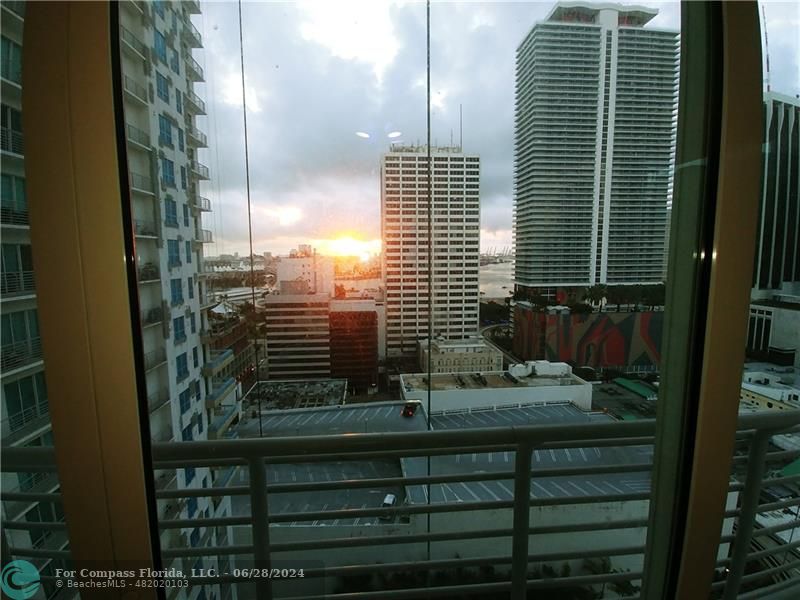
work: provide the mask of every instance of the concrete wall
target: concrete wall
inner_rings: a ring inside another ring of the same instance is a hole
[[[581,409],[587,411],[591,410],[591,384],[579,385],[495,388],[459,389],[433,391],[431,395],[431,412],[481,408],[515,406],[519,404],[548,403],[562,403],[571,402]],[[421,388],[409,392],[402,390],[404,400],[412,400],[427,401],[427,392]]]

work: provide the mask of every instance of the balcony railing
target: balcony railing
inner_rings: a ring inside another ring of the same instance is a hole
[[[158,233],[155,221],[138,219],[134,221],[135,235],[139,237],[157,237]]]
[[[18,205],[20,206],[3,206],[0,210],[0,222],[4,225],[8,225],[25,226],[29,225],[29,213],[26,206]]]
[[[160,270],[158,266],[152,263],[146,263],[138,268],[138,273],[139,283],[160,281]]]
[[[195,127],[187,127],[186,132],[187,134],[187,138],[191,145],[200,148],[200,147],[204,148],[208,146],[207,138],[206,134]]]
[[[149,149],[150,145],[150,134],[130,124],[126,124],[126,128],[128,141],[143,147]]]
[[[0,127],[0,147],[2,151],[12,153],[20,156],[24,155],[24,141],[22,133],[6,127]]]
[[[203,70],[199,63],[192,57],[186,53],[185,59],[187,75],[189,79],[195,82],[204,82],[204,75]]]
[[[202,164],[195,160],[190,161],[190,166],[192,173],[196,175],[199,179],[206,180],[210,179],[210,175],[208,167]]]
[[[168,388],[164,388],[152,393],[148,397],[148,407],[150,412],[157,410],[170,402],[170,394]]]
[[[158,324],[162,322],[163,318],[163,311],[161,307],[155,307],[141,312],[141,318],[142,326],[146,327]]]
[[[21,294],[29,294],[35,292],[34,271],[14,271],[0,274],[0,292],[4,296],[9,296]]]
[[[199,0],[184,0],[183,5],[189,14],[200,14],[201,12]]]
[[[202,36],[192,23],[188,16],[183,22],[184,26],[182,32],[182,36],[183,38],[191,48],[202,48]]]
[[[204,364],[202,370],[203,375],[208,377],[214,375],[232,361],[234,355],[232,349],[226,349],[228,350],[214,352],[212,349],[212,359]]]
[[[146,88],[129,76],[125,75],[124,78],[124,88],[127,93],[137,100],[144,104],[148,104],[148,93]]]
[[[244,507],[231,516],[160,519],[161,531],[177,533],[188,528],[230,527],[234,534],[227,544],[191,548],[187,535],[168,535],[161,555],[168,565],[170,559],[236,555],[236,566],[275,567],[283,556],[325,552],[326,566],[305,568],[303,578],[358,579],[407,584],[401,589],[381,589],[348,593],[347,598],[448,597],[473,594],[524,599],[529,591],[547,596],[551,589],[578,588],[595,598],[601,587],[619,590],[641,581],[650,494],[649,477],[655,424],[654,420],[620,422],[600,421],[564,424],[382,433],[283,437],[154,444],[152,450],[155,470],[207,466],[221,468],[244,463],[235,485],[180,490],[157,485],[156,498],[170,503],[193,497],[228,498]],[[800,498],[763,502],[759,494],[761,488],[800,482],[800,475],[774,476],[766,465],[797,459],[800,449],[773,451],[767,445],[772,436],[800,426],[800,411],[781,411],[740,416],[737,444],[744,452],[733,459],[742,468],[742,476],[731,481],[714,590],[727,598],[756,599],[797,584],[798,560],[785,557],[800,545],[798,540],[760,550],[762,541],[800,525],[794,510],[800,505]],[[6,448],[2,456],[2,472],[55,471],[54,448],[37,447]],[[229,575],[218,577],[188,577],[189,586],[235,583],[252,587],[245,596],[269,599],[280,584]],[[2,490],[3,501],[59,501],[60,495]],[[792,513],[781,526],[753,529],[757,517],[778,510]],[[290,475],[325,466],[338,470],[336,477],[309,477],[302,481]],[[404,460],[406,468],[381,475],[372,461],[387,462]],[[499,464],[488,472],[465,467],[482,455]],[[342,478],[342,470],[362,461],[374,468]],[[380,506],[386,489],[399,495],[394,507]],[[2,523],[7,529],[30,530],[33,525],[22,520]],[[641,458],[625,461],[617,451],[628,448]],[[11,547],[11,556],[32,556],[30,549]],[[376,503],[350,502],[359,491]],[[641,483],[637,491],[624,486],[629,479]],[[426,468],[429,460],[452,468]],[[429,588],[424,587],[424,572],[431,574]],[[550,460],[557,453],[571,460]],[[357,526],[364,535],[352,535]]]
[[[236,384],[236,380],[231,377],[224,380],[213,380],[213,391],[206,396],[206,404],[212,406],[218,402],[231,392]]]
[[[149,371],[165,363],[166,361],[166,353],[164,348],[160,348],[149,352],[144,355],[144,362],[145,370]]]
[[[21,368],[42,360],[42,356],[41,339],[38,337],[2,345],[0,357],[0,367],[4,371]]]
[[[129,174],[131,189],[133,190],[152,195],[153,193],[153,181],[148,177],[131,171]]]
[[[3,435],[6,436],[19,432],[34,423],[38,422],[45,426],[49,421],[49,404],[46,402],[41,402],[15,413],[10,413],[8,418],[4,420]],[[9,440],[5,439],[3,444],[8,444]]]
[[[14,13],[19,17],[24,18],[25,14],[25,2],[21,0],[9,0],[3,2],[2,6],[7,9]]]
[[[148,55],[148,50],[145,44],[129,30],[120,24],[120,37],[124,44],[123,48],[127,47],[133,50],[140,58],[145,59]]]
[[[193,114],[200,115],[205,115],[206,111],[205,102],[196,94],[192,90],[188,90],[184,95],[185,105],[188,111]]]

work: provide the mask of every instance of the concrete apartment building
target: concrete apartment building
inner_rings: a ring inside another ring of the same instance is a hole
[[[800,194],[798,180],[800,174],[800,99],[773,92],[767,92],[764,99],[765,117],[765,151],[763,155],[762,187],[752,288],[747,347],[750,356],[800,368]]]
[[[307,293],[332,295],[334,291],[334,261],[333,257],[318,255],[315,249],[308,245],[301,245],[298,249],[291,252],[289,256],[282,256],[277,259],[276,272],[277,286],[281,294],[290,294]]]
[[[427,339],[419,341],[419,367],[422,372],[428,372],[430,353],[430,371],[434,373],[448,373],[494,371],[501,371],[503,367],[503,356],[500,351],[486,343],[482,337],[477,337],[458,340],[435,339],[429,343]]]
[[[427,148],[419,146],[395,147],[381,158],[381,199],[383,258],[383,276],[386,287],[387,358],[415,356],[418,340],[429,336],[429,320],[433,309],[432,331],[434,336],[451,340],[476,336],[478,331],[480,207],[480,160],[477,155],[465,154],[459,147],[434,147],[430,149],[432,164],[432,208],[428,202],[428,169]],[[429,253],[432,249],[433,257],[432,308],[429,304],[428,272]],[[434,222],[428,223],[429,209]],[[433,240],[429,234],[429,225],[433,233]]]
[[[679,32],[645,27],[658,10],[620,5],[558,2],[544,21],[536,23],[517,49],[516,78],[514,217],[516,290],[526,293],[534,291],[554,299],[560,290],[602,284],[649,284],[662,282],[666,234],[667,204],[671,191],[676,131],[679,47]]]

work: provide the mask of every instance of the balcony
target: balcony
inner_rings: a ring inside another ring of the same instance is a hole
[[[208,167],[202,164],[195,160],[190,161],[190,167],[191,171],[198,179],[203,180],[210,180],[210,175]]]
[[[325,567],[311,565],[303,571],[306,579],[328,577],[343,584],[353,572],[367,579],[393,577],[403,586],[387,594],[384,588],[347,595],[353,598],[446,597],[475,594],[523,599],[528,591],[546,596],[578,587],[586,597],[597,597],[602,588],[615,592],[642,581],[644,541],[648,525],[649,476],[652,453],[641,452],[638,461],[621,460],[621,450],[653,449],[654,420],[534,426],[527,425],[469,429],[216,440],[152,445],[154,469],[244,463],[234,486],[230,478],[217,478],[213,487],[201,489],[173,489],[171,475],[157,477],[156,499],[173,504],[190,497],[231,498],[233,515],[204,517],[161,519],[164,561],[198,556],[181,530],[190,527],[232,527],[233,535],[221,536],[203,552],[209,556],[230,554],[231,549],[251,566],[273,565],[300,553],[325,553]],[[774,435],[799,428],[800,411],[741,415],[737,436],[739,474],[732,479],[712,591],[743,600],[765,598],[796,583],[798,559],[789,555],[800,543],[769,544],[799,525],[794,512],[800,498],[772,501],[759,495],[759,490],[800,481],[800,475],[776,474],[775,464],[797,459],[800,449],[774,451],[766,444]],[[18,474],[33,465],[40,471],[55,471],[53,448],[21,447],[4,450],[1,471]],[[273,597],[266,581],[230,576],[225,582],[242,584],[240,596],[264,598]],[[58,500],[59,493],[44,494],[3,489],[2,501]],[[375,472],[373,459],[403,461],[407,469],[391,473]],[[772,513],[790,512],[779,525],[754,528],[756,521]],[[495,466],[486,472],[469,468],[477,456],[494,458]],[[372,468],[340,480],[343,460],[355,470],[359,461]],[[386,489],[397,493],[400,499],[394,507],[380,506]],[[337,469],[338,478],[310,476],[310,471],[327,467]],[[637,490],[614,489],[626,480],[647,482]],[[188,578],[189,587],[219,583],[219,579]],[[28,529],[27,522],[3,522],[7,529]],[[605,461],[579,459],[581,448],[588,455],[605,457]],[[428,457],[449,469],[426,469]],[[28,556],[30,551],[12,546],[11,555]],[[548,458],[555,453],[573,459],[555,462]],[[426,590],[424,573],[435,574]],[[352,497],[361,494],[366,500],[353,504]],[[302,455],[303,470],[293,464]],[[172,439],[171,432],[157,437]],[[364,559],[369,554],[382,560]]]
[[[147,106],[149,102],[147,89],[142,85],[126,74],[123,80],[124,85],[123,85],[125,93],[131,98],[142,105]]]
[[[29,366],[42,360],[42,356],[41,339],[38,337],[28,339],[2,345],[0,357],[0,368],[7,375],[9,371],[20,369]]]
[[[29,213],[27,207],[22,205],[16,206],[3,206],[0,210],[0,222],[4,226],[21,226],[25,227],[29,226]]]
[[[210,408],[218,404],[227,397],[227,395],[235,389],[236,380],[231,377],[224,380],[215,380],[212,382],[213,386],[212,392],[206,396],[206,406]]]
[[[183,20],[183,27],[181,33],[182,38],[190,48],[202,48],[202,36],[192,23],[188,17]]]
[[[230,323],[220,326],[213,326],[208,330],[201,334],[201,341],[205,344],[210,344],[212,349],[219,350],[225,349],[233,345],[240,340],[248,336],[248,326],[247,322],[236,319],[231,325]]]
[[[136,15],[140,16],[146,14],[145,3],[141,0],[124,0],[121,4],[125,7],[129,8],[130,11]]]
[[[131,53],[135,57],[145,61],[149,53],[145,44],[129,30],[120,24],[120,36],[122,49]]]
[[[148,177],[131,171],[129,174],[130,183],[132,191],[148,195],[154,195],[153,181]]]
[[[153,263],[146,263],[138,268],[138,278],[140,284],[149,283],[160,282],[160,269]]]
[[[45,402],[41,402],[19,412],[10,414],[8,418],[3,420],[2,426],[3,444],[7,446],[19,444],[24,439],[39,435],[50,427],[49,403]]]
[[[202,374],[207,377],[213,376],[226,366],[231,363],[234,357],[233,350],[229,349],[219,352],[211,351],[212,359],[204,364],[202,368]]]
[[[206,109],[205,102],[196,94],[188,89],[184,96],[184,104],[188,113],[196,115],[206,115]]]
[[[150,151],[150,134],[130,124],[126,124],[127,141],[135,147],[148,152]]]
[[[148,352],[144,356],[144,363],[145,371],[150,371],[166,363],[166,352],[164,348],[161,348]]]
[[[207,135],[195,127],[187,127],[186,129],[187,139],[190,145],[196,148],[208,148]]]
[[[20,157],[24,156],[24,139],[22,133],[6,127],[0,127],[0,147],[2,151],[16,155]]]
[[[134,221],[134,229],[136,237],[147,238],[158,238],[158,229],[155,221],[138,219]]]
[[[165,406],[168,406],[170,402],[169,388],[163,388],[148,395],[148,408],[151,413]]]
[[[218,439],[223,436],[227,429],[240,411],[240,403],[235,403],[231,405],[224,405],[217,408],[214,412],[215,417],[208,427],[208,435],[209,439]]]
[[[191,82],[203,82],[204,78],[203,69],[195,59],[187,53],[184,57],[185,61],[187,77]]]
[[[3,298],[22,295],[28,295],[35,294],[34,271],[12,271],[0,274],[0,294],[2,294]]]
[[[161,307],[155,307],[141,312],[141,319],[142,327],[145,328],[151,326],[156,325],[161,323],[163,319],[163,312]]]
[[[195,231],[194,243],[200,244],[213,243],[213,236],[210,230],[200,229]]]
[[[183,6],[189,14],[200,14],[201,12],[199,0],[184,0]]]

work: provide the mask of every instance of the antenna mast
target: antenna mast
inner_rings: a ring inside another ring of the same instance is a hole
[[[463,152],[463,106],[461,103],[459,106],[459,148],[460,152]]]
[[[770,90],[770,65],[769,58],[768,37],[766,15],[765,11],[765,7],[762,3],[762,20],[764,32],[764,39],[766,62],[766,91],[769,92]]]

